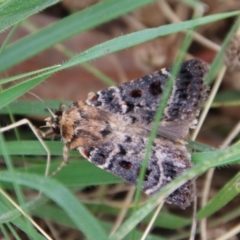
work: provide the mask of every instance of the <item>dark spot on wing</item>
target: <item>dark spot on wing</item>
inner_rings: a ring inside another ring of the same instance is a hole
[[[119,162],[119,166],[127,170],[131,169],[132,165],[130,162],[123,160]]]
[[[119,150],[118,154],[125,155],[126,155],[127,152],[126,152],[125,148],[121,145],[119,143],[118,148],[119,146]]]
[[[130,142],[128,143],[132,142],[132,138],[130,136],[126,136],[125,141],[126,142]]]
[[[134,98],[138,98],[142,96],[142,91],[139,89],[135,89],[137,90],[133,90],[130,92],[130,96]]]
[[[105,129],[100,132],[103,137],[105,137],[111,133],[111,131],[107,129]]]
[[[164,173],[164,175],[169,177],[173,179],[178,175],[178,173],[174,165],[174,163],[170,162],[163,162],[162,165]]]
[[[161,85],[162,84],[158,81],[151,83],[149,87],[149,91],[152,95],[156,96],[161,94],[162,92]]]
[[[131,120],[131,123],[134,124],[137,120],[137,118],[133,116],[130,116]]]
[[[127,108],[127,112],[126,110],[127,113],[133,110],[134,108],[134,104],[129,102],[126,102]]]
[[[105,154],[101,153],[98,154],[98,155],[103,158],[106,159],[107,157]]]

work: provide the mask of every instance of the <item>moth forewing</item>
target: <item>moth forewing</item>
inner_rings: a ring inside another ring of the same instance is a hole
[[[97,166],[133,184],[137,184],[138,179],[150,130],[157,110],[162,97],[163,92],[171,71],[171,67],[169,67],[141,78],[113,87],[94,93],[90,93],[86,102],[82,101],[75,102],[70,106],[63,109],[47,120],[47,125],[58,131],[65,145],[64,150],[64,161],[67,161],[67,153],[69,149],[77,149],[84,157]],[[207,66],[204,62],[194,59],[183,63],[181,67],[163,115],[157,137],[154,141],[143,182],[142,189],[146,194],[152,194],[158,191],[168,183],[187,170],[192,166],[190,155],[184,139],[188,134],[190,128],[194,128],[202,103],[206,100],[208,93],[208,87],[204,84],[203,79],[208,70]],[[188,207],[193,199],[194,193],[191,180],[185,183],[166,198],[167,203],[172,203],[182,208]]]

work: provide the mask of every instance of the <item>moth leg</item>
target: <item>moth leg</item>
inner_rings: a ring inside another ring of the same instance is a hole
[[[57,135],[53,132],[55,131],[49,130],[46,132],[44,132],[37,128],[35,128],[38,133],[38,135],[42,138],[48,138],[52,136]]]
[[[47,154],[47,162],[45,172],[45,177],[47,177],[49,173],[50,161],[50,152],[47,146],[44,142],[42,138],[42,136],[45,136],[45,133],[38,129],[27,119],[21,119],[23,120],[19,120],[19,121],[9,125],[9,126],[4,127],[0,128],[0,131],[1,133],[12,129],[26,124],[30,127],[32,131],[39,141],[45,150]]]
[[[69,159],[68,161],[69,155],[69,148],[65,145],[64,144],[63,151],[63,161],[65,164],[69,164],[68,163]]]
[[[69,152],[69,148],[65,145],[64,144],[63,151],[63,160],[62,162],[59,166],[51,175],[52,176],[56,175],[62,168],[68,164]]]

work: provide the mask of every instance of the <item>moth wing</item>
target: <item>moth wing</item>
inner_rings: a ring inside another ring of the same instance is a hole
[[[151,126],[155,115],[162,98],[162,94],[166,86],[172,67],[169,67],[132,81],[100,91],[94,94],[90,94],[86,102],[86,103],[111,113],[115,115],[127,125],[135,125],[146,129],[146,126]],[[186,136],[190,128],[194,127],[201,105],[207,97],[208,87],[204,84],[203,79],[208,71],[207,65],[204,62],[195,59],[184,62],[180,68],[179,74],[176,78],[174,86],[163,115],[163,121],[166,123],[160,125],[159,134],[165,137],[173,140],[180,139]],[[173,127],[175,123],[177,127]],[[179,129],[180,126],[183,130]]]
[[[132,184],[136,185],[137,183],[148,139],[143,137],[119,132],[115,132],[112,137],[113,139],[97,146],[87,147],[79,147],[78,149],[82,155],[92,163],[101,168],[119,177]],[[147,194],[152,194],[160,190],[164,186],[175,178],[180,174],[190,168],[191,166],[190,156],[184,144],[174,144],[173,142],[159,138],[154,141],[142,187],[142,190]],[[166,200],[169,203],[177,205],[183,209],[191,204],[193,197],[193,192],[192,181],[188,181],[178,189],[168,196]]]
[[[166,138],[173,141],[184,138],[189,132],[190,121],[171,121],[171,122],[162,120],[164,121],[161,121],[158,130],[158,135]],[[150,131],[151,131],[152,127],[152,125],[149,125],[144,128]]]

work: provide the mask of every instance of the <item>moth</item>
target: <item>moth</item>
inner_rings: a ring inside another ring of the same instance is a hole
[[[105,89],[96,93],[91,93],[86,101],[79,100],[68,107],[64,106],[51,117],[46,119],[46,125],[56,133],[60,134],[65,145],[64,150],[64,161],[68,160],[68,151],[74,149],[79,151],[82,156],[97,166],[119,177],[132,184],[137,184],[140,171],[146,147],[156,112],[161,101],[162,95],[170,75],[172,67],[168,67],[138,79]],[[155,193],[182,173],[192,167],[190,154],[185,141],[190,129],[193,129],[196,125],[201,106],[208,96],[209,87],[202,81],[208,70],[207,64],[197,59],[193,59],[182,63],[169,98],[152,147],[142,186],[142,191],[150,195]],[[191,205],[194,193],[193,188],[193,183],[191,179],[168,196],[165,201],[178,206],[183,209]]]

